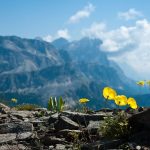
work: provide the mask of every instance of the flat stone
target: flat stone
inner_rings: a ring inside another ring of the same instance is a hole
[[[90,132],[90,133],[95,134],[96,134],[100,127],[100,123],[103,121],[90,121],[87,127],[87,130],[91,131]]]
[[[25,122],[21,122],[17,123],[8,123],[0,124],[0,134],[10,133],[14,133],[27,132],[32,132],[33,130],[33,125],[31,123]]]
[[[73,130],[76,129],[74,130],[79,129],[79,125],[78,124],[67,117],[63,116],[60,116],[58,121],[54,124],[54,128],[57,130],[67,129],[71,129]]]
[[[61,115],[64,115],[71,119],[72,120],[82,125],[87,126],[89,123],[89,121],[97,121],[104,120],[104,117],[108,116],[103,112],[95,114],[88,114],[76,112],[66,111],[65,111],[61,113],[63,114]],[[111,112],[110,116],[112,114]]]
[[[58,150],[64,150],[65,149],[65,145],[61,144],[56,144],[56,145],[55,149]]]
[[[23,120],[25,118],[29,118],[33,117],[33,112],[31,111],[12,111],[10,114],[17,117],[18,119],[22,119]]]
[[[59,144],[65,144],[66,142],[64,138],[58,138],[51,136],[47,136],[47,135],[41,139],[41,142],[45,145],[47,146]]]
[[[0,144],[1,144],[12,141],[16,139],[16,134],[14,133],[9,133],[5,134],[0,134]]]
[[[54,114],[49,117],[48,123],[50,124],[54,123],[58,120],[59,114],[57,113]]]
[[[11,108],[2,103],[0,103],[0,108],[6,110],[8,110],[9,112],[10,109]]]
[[[148,109],[133,115],[130,117],[129,116],[129,121],[132,127],[136,129],[137,130],[139,130],[144,129],[145,131],[145,128],[149,130],[150,130],[150,108]]]
[[[17,134],[17,139],[20,140],[24,140],[29,138],[34,134],[31,132],[23,132],[25,133],[21,133]]]
[[[101,150],[110,149],[114,149],[118,148],[118,146],[122,144],[124,141],[123,141],[119,139],[118,140],[114,140],[104,141],[99,141],[91,143],[81,145],[81,150]]]
[[[0,150],[32,150],[28,148],[27,148],[23,145],[22,144],[14,145],[7,145],[9,144],[0,146]]]
[[[83,132],[79,130],[75,130],[63,129],[65,130],[61,130],[56,134],[59,136],[67,137],[70,133],[74,133],[81,134]]]

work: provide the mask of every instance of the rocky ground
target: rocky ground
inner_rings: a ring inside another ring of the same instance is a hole
[[[100,124],[103,122],[104,117],[113,115],[112,111],[107,111],[107,113],[101,111],[91,114],[87,114],[76,112],[66,111],[58,113],[51,112],[44,108],[40,108],[33,111],[18,111],[11,109],[3,104],[0,104],[0,150],[80,150],[78,149],[85,150],[93,150],[116,149],[135,149],[139,150],[142,149],[146,150],[150,149],[150,108],[132,115],[130,115],[129,120],[130,124],[134,127],[133,134],[127,139],[104,140],[99,131]]]

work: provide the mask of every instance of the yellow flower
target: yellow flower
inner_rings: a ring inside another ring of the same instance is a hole
[[[17,103],[17,99],[16,98],[12,98],[11,100],[13,103]]]
[[[131,97],[129,98],[128,98],[127,102],[129,106],[133,109],[137,109],[137,107],[138,107],[135,99]]]
[[[137,109],[138,108],[137,104],[132,104],[129,106],[133,109]]]
[[[79,100],[80,103],[86,103],[90,101],[86,98],[82,98],[80,99]]]
[[[136,104],[136,100],[134,98],[130,97],[130,99],[129,97],[127,101],[128,105]]]
[[[144,86],[145,82],[146,81],[140,81],[136,82],[138,84],[136,85],[143,86]]]
[[[114,100],[114,99],[117,94],[115,90],[109,87],[105,87],[103,90],[103,94],[104,98],[110,100]]]
[[[148,84],[149,87],[150,85],[150,81],[149,79],[146,83]]]
[[[116,105],[123,106],[127,105],[127,97],[124,95],[119,95],[115,97],[115,101]]]

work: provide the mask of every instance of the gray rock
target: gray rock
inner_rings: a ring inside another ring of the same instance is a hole
[[[13,133],[28,132],[32,132],[33,130],[33,125],[31,123],[25,122],[20,122],[18,123],[10,123],[0,124],[0,134]]]
[[[0,134],[0,144],[1,144],[12,141],[16,139],[16,134],[14,133],[9,133],[5,134]]]
[[[32,150],[29,148],[27,149],[24,145],[20,144],[16,145],[7,145],[9,144],[0,146],[0,150]]]
[[[64,150],[65,149],[65,145],[61,144],[56,144],[56,145],[55,149],[58,150]]]
[[[17,117],[18,119],[22,119],[23,120],[25,118],[29,118],[33,117],[33,112],[31,111],[14,111],[10,112],[10,115]],[[34,113],[35,113],[35,112],[34,111]]]
[[[133,115],[130,117],[129,116],[129,121],[131,125],[131,126],[135,128],[135,130],[139,130],[144,129],[144,131],[146,127],[149,131],[150,129],[150,108],[148,109]]]
[[[103,121],[90,121],[87,127],[87,131],[88,129],[90,133],[95,134],[97,133],[100,127],[100,123]]]
[[[57,130],[67,129],[71,129],[74,130],[79,129],[79,125],[78,124],[67,117],[63,116],[60,116],[58,121],[54,124],[54,128]]]
[[[21,133],[17,134],[17,140],[23,140],[28,139],[34,134],[31,132],[23,132],[25,133]]]
[[[47,136],[44,136],[41,140],[41,141],[44,145],[49,146],[59,144],[65,144],[66,142],[64,138],[58,138],[51,136],[45,135]]]
[[[48,123],[50,124],[54,123],[58,120],[59,114],[57,113],[54,114],[49,117]]]
[[[95,114],[88,114],[76,112],[66,111],[65,111],[61,113],[63,114],[61,115],[64,115],[76,122],[82,125],[87,126],[89,123],[89,121],[99,121],[104,119],[105,116],[106,118],[106,114],[103,112]]]
[[[75,130],[63,129],[65,130],[60,130],[57,134],[57,136],[62,137],[67,137],[70,133],[74,133],[81,134],[83,132],[79,130]]]
[[[10,107],[9,107],[2,103],[0,103],[0,107],[1,109],[10,110]]]
[[[114,149],[118,148],[118,146],[122,144],[124,141],[119,139],[118,140],[114,140],[104,141],[99,141],[91,143],[81,145],[81,150],[101,150]]]

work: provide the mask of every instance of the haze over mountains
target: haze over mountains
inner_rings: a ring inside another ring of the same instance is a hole
[[[25,102],[37,103],[42,105],[46,105],[48,100],[50,96],[62,96],[70,105],[74,105],[78,99],[82,97],[86,97],[90,99],[93,106],[99,105],[102,101],[102,95],[101,91],[104,86],[110,86],[114,88],[121,93],[129,95],[137,94],[138,91],[134,81],[125,76],[124,72],[120,68],[116,63],[108,59],[107,53],[100,50],[100,44],[102,44],[102,40],[96,39],[84,38],[80,40],[70,42],[63,38],[57,39],[51,43],[46,42],[41,40],[33,39],[24,39],[19,37],[13,36],[0,36],[0,78],[1,82],[0,87],[0,94],[1,98],[7,99],[13,96],[19,99],[20,103]]]

